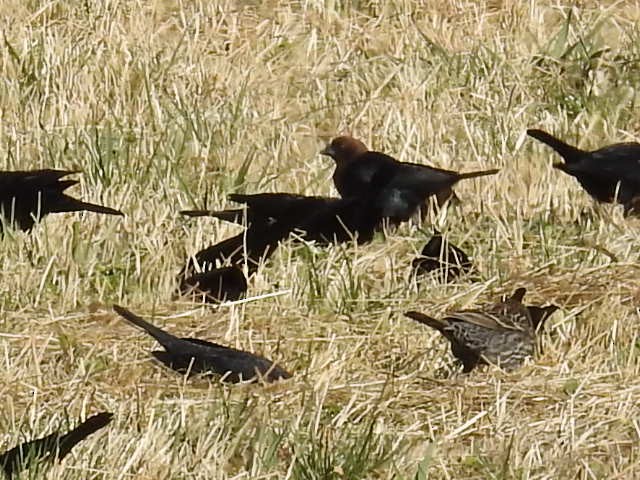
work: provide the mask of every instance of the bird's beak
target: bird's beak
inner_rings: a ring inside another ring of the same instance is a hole
[[[323,155],[333,157],[335,153],[335,151],[330,144],[320,151],[320,154]]]

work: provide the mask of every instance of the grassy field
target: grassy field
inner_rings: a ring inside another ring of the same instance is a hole
[[[88,214],[50,216],[29,234],[9,232],[0,244],[0,451],[104,409],[115,413],[114,424],[82,445],[47,475],[52,479],[619,479],[640,478],[640,219],[623,219],[621,207],[595,204],[573,179],[551,168],[553,152],[525,135],[526,128],[539,127],[586,148],[640,139],[640,5],[637,1],[581,2],[574,9],[551,2],[306,1],[302,2],[111,0],[101,2],[3,0],[1,9],[0,169],[56,167],[83,170],[75,196],[124,210],[126,219]],[[220,221],[183,219],[176,213],[183,208],[224,207],[228,193],[274,191],[332,195],[332,163],[317,153],[330,137],[347,132],[400,159],[464,171],[501,167],[498,176],[463,182],[456,189],[461,201],[422,224],[407,224],[365,246],[341,245],[332,248],[286,243],[250,282],[250,298],[237,304],[211,307],[175,297],[175,276],[189,254],[240,231]],[[446,342],[437,334],[401,316],[409,308],[437,314],[487,302],[524,285],[531,303],[552,302],[562,307],[549,321],[541,357],[514,373],[485,368],[464,376],[453,362]],[[153,341],[117,318],[110,306],[117,302],[181,335],[192,335],[263,353],[296,373],[292,380],[269,386],[226,386],[200,379],[188,381],[155,364],[149,356]],[[428,238],[434,225],[472,255],[478,274],[447,286],[427,277],[420,287],[409,279],[411,260]]]

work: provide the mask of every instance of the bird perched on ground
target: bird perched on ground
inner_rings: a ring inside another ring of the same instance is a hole
[[[0,455],[0,467],[8,478],[12,478],[20,472],[44,461],[62,460],[76,445],[98,430],[104,427],[111,422],[113,415],[107,412],[103,412],[89,418],[67,433],[55,432],[43,438],[25,442],[5,452]]]
[[[343,198],[359,197],[371,199],[373,205],[380,209],[381,215],[395,223],[406,221],[432,196],[437,196],[439,203],[443,203],[453,195],[452,187],[460,180],[479,177],[498,173],[498,169],[465,173],[461,173],[413,163],[401,162],[386,154],[369,150],[361,141],[349,136],[342,136],[334,139],[320,153],[331,157],[335,162],[333,180],[337,190]]]
[[[519,287],[512,296],[484,309],[453,312],[439,320],[415,311],[405,312],[406,316],[439,331],[451,344],[452,354],[463,363],[463,373],[468,373],[479,364],[493,364],[510,371],[520,366],[526,358],[533,356],[536,342],[536,329],[542,328],[543,324],[557,307],[526,307],[522,302],[526,290]]]
[[[153,351],[152,355],[162,363],[172,369],[180,373],[212,375],[216,374],[222,376],[223,381],[233,383],[261,380],[268,382],[291,378],[291,374],[269,360],[258,355],[195,338],[179,338],[147,322],[123,307],[114,304],[113,309],[125,319],[134,325],[144,330],[164,347],[164,351]]]
[[[247,226],[244,232],[202,250],[188,260],[178,276],[181,293],[188,291],[195,282],[219,285],[212,290],[227,291],[227,300],[240,282],[225,276],[222,281],[213,279],[216,274],[210,272],[225,265],[241,268],[246,263],[249,275],[254,275],[260,264],[271,256],[281,242],[293,234],[297,240],[314,241],[320,244],[340,243],[355,240],[359,243],[370,242],[382,218],[371,205],[359,198],[348,199],[306,196],[283,193],[235,194],[229,196],[230,200],[245,204],[246,208],[217,211],[205,210],[188,210],[180,213],[192,217],[208,216]]]
[[[252,228],[262,236],[266,234],[270,237],[284,239],[291,233],[296,233],[300,239],[322,243],[344,242],[356,238],[360,244],[370,241],[381,219],[379,212],[370,202],[359,198],[336,198],[313,196],[307,196],[285,193],[263,193],[259,194],[229,194],[230,201],[246,204],[246,208],[217,211],[199,210],[187,210],[180,213],[192,217],[209,216],[236,223],[248,225],[248,232]]]
[[[286,238],[289,232],[278,227],[270,229],[260,224],[251,224],[244,232],[219,242],[196,253],[193,257],[189,258],[179,274],[180,282],[197,273],[205,272],[225,266],[232,266],[241,268],[246,264],[249,276],[256,272],[260,264],[272,255],[281,241]]]
[[[265,225],[274,225],[275,223],[297,225],[301,223],[319,209],[335,204],[339,199],[315,196],[307,196],[295,194],[278,192],[276,193],[244,194],[229,194],[228,199],[233,202],[246,205],[244,208],[229,209],[220,211],[200,210],[187,210],[179,212],[183,215],[191,217],[214,217],[230,222],[249,226],[254,224]]]
[[[583,188],[597,201],[608,203],[616,202],[623,205],[625,214],[640,214],[640,144],[634,142],[613,144],[593,151],[585,151],[570,145],[544,131],[536,129],[528,129],[527,134],[551,147],[563,158],[564,162],[553,163],[553,167],[575,177]]]
[[[195,290],[205,291],[208,299],[220,298],[218,293],[222,293],[226,300],[237,299],[247,291],[247,282],[242,269],[245,265],[249,276],[253,275],[261,264],[273,254],[281,241],[287,238],[291,230],[288,224],[277,222],[271,217],[248,213],[246,218],[243,209],[220,211],[196,210],[180,212],[191,217],[209,216],[247,225],[246,231],[201,250],[188,259],[178,275],[179,292],[184,295],[194,290],[195,284],[200,285]]]
[[[423,275],[435,271],[443,282],[447,283],[451,281],[462,274],[470,271],[472,264],[465,252],[451,243],[436,232],[423,248],[421,255],[414,259],[412,263],[413,271],[415,275]]]
[[[8,171],[0,172],[0,231],[9,224],[19,229],[27,231],[31,229],[36,221],[51,213],[56,213],[80,211],[88,211],[106,214],[123,216],[122,212],[111,208],[81,201],[65,194],[65,190],[79,182],[75,180],[61,180],[65,177],[78,172],[74,171],[54,170],[49,169],[45,170],[19,171]]]
[[[206,271],[194,273],[189,276],[180,278],[180,283],[179,290],[182,295],[203,295],[206,301],[213,303],[238,300],[244,296],[248,288],[247,280],[241,269],[235,266],[215,268]]]

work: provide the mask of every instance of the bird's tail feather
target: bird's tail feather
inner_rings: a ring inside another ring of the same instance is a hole
[[[82,423],[72,430],[60,437],[58,458],[61,459],[69,453],[74,446],[89,436],[110,423],[113,417],[113,414],[108,412],[103,412],[90,417]]]
[[[41,438],[25,442],[5,452],[0,455],[0,472],[4,471],[8,478],[12,478],[21,471],[27,468],[32,468],[34,463],[43,460],[63,459],[71,451],[73,447],[93,433],[107,425],[112,419],[112,413],[103,412],[89,418],[72,430],[64,434],[56,432]]]
[[[491,170],[478,171],[463,173],[458,174],[460,180],[473,178],[492,175],[496,174],[501,170],[499,169],[489,169]]]
[[[536,129],[528,129],[527,134],[532,137],[553,148],[558,154],[562,156],[565,162],[569,163],[581,157],[584,153],[584,151],[572,146],[544,131]]]
[[[523,300],[526,293],[526,288],[521,287],[517,289],[516,289],[512,296],[509,299],[513,301],[517,301],[521,303],[522,303]]]
[[[130,311],[118,305],[113,305],[114,311],[131,323],[144,330],[150,335],[154,337],[160,344],[164,346],[168,343],[178,338],[144,320]]]
[[[446,322],[434,318],[426,315],[420,312],[414,311],[404,312],[405,316],[414,320],[420,323],[435,329],[439,331],[442,331],[446,325]]]
[[[125,216],[121,211],[112,208],[79,200],[65,195],[64,200],[54,205],[52,212],[60,213],[64,212],[85,211],[110,215]]]

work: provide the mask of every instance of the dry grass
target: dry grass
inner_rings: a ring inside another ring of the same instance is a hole
[[[427,478],[607,479],[640,478],[640,339],[640,221],[623,219],[619,208],[595,205],[573,180],[550,168],[552,152],[524,136],[525,128],[539,126],[588,148],[639,137],[640,39],[638,2],[582,2],[574,10],[546,2],[383,2],[103,1],[32,2],[5,0],[2,9],[0,169],[60,167],[84,170],[77,195],[125,210],[125,220],[89,215],[52,215],[29,235],[14,233],[0,241],[0,448],[103,409],[117,416],[110,429],[86,442],[48,475],[54,479]],[[501,167],[498,177],[463,183],[457,190],[463,202],[431,220],[472,254],[481,278],[447,287],[427,279],[420,289],[408,281],[410,260],[426,240],[425,232],[410,224],[363,247],[284,246],[250,283],[251,295],[283,294],[216,309],[173,299],[174,277],[187,255],[237,230],[214,221],[190,221],[177,216],[178,209],[202,206],[222,207],[229,192],[287,191],[331,195],[330,164],[317,153],[328,137],[346,130],[398,158],[462,170]],[[521,285],[529,289],[529,299],[562,305],[543,338],[544,356],[513,374],[488,369],[463,376],[455,369],[443,339],[400,316],[407,308],[437,313],[490,300]],[[153,342],[115,318],[109,307],[116,301],[179,333],[198,336],[265,353],[296,372],[295,379],[277,385],[226,387],[200,380],[189,382],[155,365],[147,356]]]

